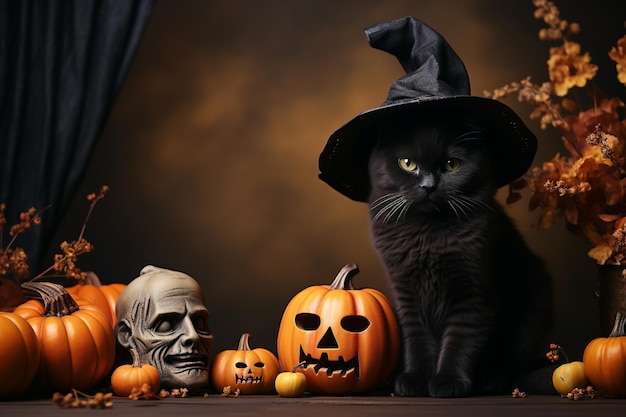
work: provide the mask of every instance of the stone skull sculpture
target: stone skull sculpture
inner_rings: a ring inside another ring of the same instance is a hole
[[[118,298],[116,309],[118,321],[116,328],[116,337],[119,344],[126,349],[135,349],[143,362],[156,367],[160,374],[162,387],[195,389],[208,386],[213,337],[209,328],[209,312],[205,306],[203,294],[198,282],[186,274],[149,265],[142,269],[140,276],[131,281]]]

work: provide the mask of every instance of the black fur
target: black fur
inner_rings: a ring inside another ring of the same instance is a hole
[[[377,130],[378,140],[370,156],[369,173],[372,186],[369,200],[371,235],[390,281],[393,299],[400,327],[403,346],[401,368],[394,384],[395,395],[406,396],[460,397],[483,394],[510,393],[520,376],[544,364],[552,318],[552,285],[542,261],[532,253],[510,219],[495,199],[496,190],[490,166],[492,141],[482,129],[458,116],[445,117],[432,114],[423,117],[420,121],[397,118],[390,120]],[[409,172],[401,168],[399,160],[405,158],[418,165],[418,171]]]

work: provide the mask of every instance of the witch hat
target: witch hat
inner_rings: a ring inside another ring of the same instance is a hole
[[[498,100],[470,95],[470,84],[466,69],[462,61],[442,36],[424,23],[412,17],[408,17],[374,25],[364,30],[371,46],[396,56],[407,74],[394,82],[390,88],[388,96],[381,106],[361,113],[333,133],[319,157],[319,178],[344,195],[356,201],[366,202],[369,194],[370,183],[367,165],[370,153],[376,142],[376,124],[385,119],[402,112],[409,117],[417,117],[426,111],[447,112],[468,112],[479,115],[485,129],[489,131],[491,153],[497,187],[506,185],[523,175],[529,168],[536,153],[537,141],[535,136],[511,108]]]

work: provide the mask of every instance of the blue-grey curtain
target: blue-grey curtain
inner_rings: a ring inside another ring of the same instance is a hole
[[[7,224],[3,233],[8,233],[9,226],[19,220],[19,213],[33,206],[40,208],[51,205],[44,213],[42,225],[28,231],[18,242],[29,255],[31,274],[38,272],[41,258],[77,187],[106,118],[120,90],[153,6],[153,0],[0,0],[0,202],[6,203]]]

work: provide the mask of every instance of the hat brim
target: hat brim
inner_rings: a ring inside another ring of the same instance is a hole
[[[449,96],[443,97],[423,98],[386,105],[363,112],[335,131],[330,137],[319,158],[319,178],[344,195],[356,201],[367,202],[370,189],[370,181],[368,171],[369,156],[376,142],[376,125],[383,119],[400,112],[413,113],[418,117],[420,110],[455,111],[467,111],[479,114],[485,126],[490,131],[493,171],[496,176],[495,180],[498,187],[504,186],[525,174],[532,164],[537,148],[537,141],[535,136],[513,110],[502,102],[488,98],[473,96]]]

